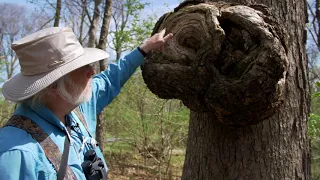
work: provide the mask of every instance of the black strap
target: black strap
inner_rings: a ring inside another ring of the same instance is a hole
[[[147,53],[144,51],[138,46],[137,48],[141,54],[145,57],[147,56]]]

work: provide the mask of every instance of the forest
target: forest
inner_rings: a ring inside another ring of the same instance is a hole
[[[152,63],[139,68],[124,86],[115,100],[102,111],[97,127],[97,139],[100,143],[109,168],[109,179],[169,179],[253,179],[257,177],[261,179],[320,179],[320,67],[319,63],[320,41],[320,0],[274,0],[270,2],[266,0],[228,0],[225,2],[245,5],[249,3],[264,4],[270,9],[271,15],[262,10],[264,6],[252,5],[250,7],[269,16],[275,16],[276,22],[280,24],[286,19],[283,32],[275,31],[283,42],[288,61],[287,72],[287,91],[286,98],[273,114],[268,115],[263,119],[253,123],[241,121],[239,127],[230,126],[234,121],[227,119],[220,123],[204,122],[209,114],[199,112],[196,106],[198,99],[192,95],[174,91],[180,88],[188,92],[197,91],[182,83],[188,81],[179,79],[181,83],[165,78],[168,87],[156,76],[152,77]],[[200,3],[208,4],[218,1],[210,0],[168,0],[168,2],[151,0],[28,0],[22,3],[0,2],[0,60],[1,73],[0,80],[2,84],[20,71],[19,60],[11,48],[11,44],[22,37],[47,27],[67,26],[71,27],[84,47],[94,47],[106,50],[112,57],[95,64],[96,72],[104,71],[110,63],[116,62],[138,46],[164,25],[181,34],[184,28],[176,30],[174,24],[174,15],[169,13],[189,12],[188,6],[196,6]],[[17,104],[5,100],[1,95],[0,104],[0,127],[2,127],[11,116]],[[208,164],[201,164],[201,157],[196,152],[203,148],[202,153],[212,155],[208,151],[214,152]],[[256,169],[249,164],[259,164],[258,159],[265,162],[253,173],[245,173]],[[201,146],[201,142],[206,145],[209,141],[203,140],[208,135],[210,141],[220,141],[211,146]],[[192,31],[184,34],[186,38],[194,36],[205,41],[201,34],[194,35]],[[164,58],[156,53],[146,57],[151,60]],[[203,82],[197,76],[191,76],[197,84],[191,86],[197,86]],[[163,89],[168,89],[177,96],[166,95]],[[216,171],[204,169],[209,164],[214,168],[219,165]],[[251,148],[258,152],[252,154],[243,152]],[[237,114],[242,105],[238,107],[222,107],[227,109],[234,108]],[[267,156],[269,148],[273,154],[271,160]],[[217,100],[235,101],[236,98],[230,100],[226,97]],[[279,159],[279,163],[269,163],[274,159]],[[188,30],[189,21],[186,14],[186,26]],[[229,152],[232,147],[240,151]],[[223,30],[228,27],[221,22]],[[233,93],[234,97],[240,97],[237,93]],[[185,2],[186,7],[178,5]],[[178,88],[169,89],[177,84]],[[211,99],[215,99],[215,95],[210,95]],[[193,13],[200,11],[189,10]],[[227,102],[221,104],[228,106]],[[228,39],[232,43],[232,37]],[[190,45],[192,52],[194,47]],[[225,66],[219,63],[219,67]],[[166,22],[162,21],[165,16]],[[181,40],[189,45],[187,41]],[[267,90],[268,85],[264,84]]]

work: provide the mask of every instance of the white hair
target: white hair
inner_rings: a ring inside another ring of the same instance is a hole
[[[92,96],[92,93],[91,82],[88,83],[86,87],[82,87],[79,85],[73,82],[71,78],[69,76],[65,76],[64,79],[63,84],[62,82],[57,84],[58,85],[57,87],[59,95],[65,100],[69,102],[71,104],[78,105],[82,103],[90,100]],[[65,85],[68,85],[69,88],[71,92],[70,94],[66,89]]]
[[[36,108],[40,106],[41,104],[45,104],[53,98],[55,98],[51,88],[56,86],[57,90],[57,91],[61,98],[62,98],[71,104],[78,105],[82,103],[90,100],[92,95],[91,89],[91,85],[89,82],[88,85],[89,87],[85,87],[85,89],[79,85],[73,82],[71,78],[67,75],[65,75],[53,83],[48,87],[42,90],[30,98],[22,102],[29,104],[32,107]],[[70,93],[67,91],[66,86],[71,89],[68,89],[72,92]]]

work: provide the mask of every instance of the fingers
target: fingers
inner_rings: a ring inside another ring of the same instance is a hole
[[[160,31],[159,35],[162,37],[164,37],[166,31],[165,27],[162,31]]]
[[[156,52],[162,52],[164,49],[165,44],[168,40],[172,39],[173,35],[172,33],[168,33],[165,37],[166,30],[165,28],[153,36],[145,43],[147,45],[143,45],[139,47],[143,47],[145,46],[152,50]]]
[[[173,35],[174,34],[170,33],[168,34],[163,38],[164,42],[168,41],[168,40],[172,39]]]

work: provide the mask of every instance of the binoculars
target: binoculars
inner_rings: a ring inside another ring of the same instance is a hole
[[[105,169],[103,161],[102,162],[101,158],[98,158],[95,151],[94,150],[90,150],[86,152],[84,156],[84,160],[85,160],[81,165],[84,172],[87,180],[107,180],[107,173]]]

